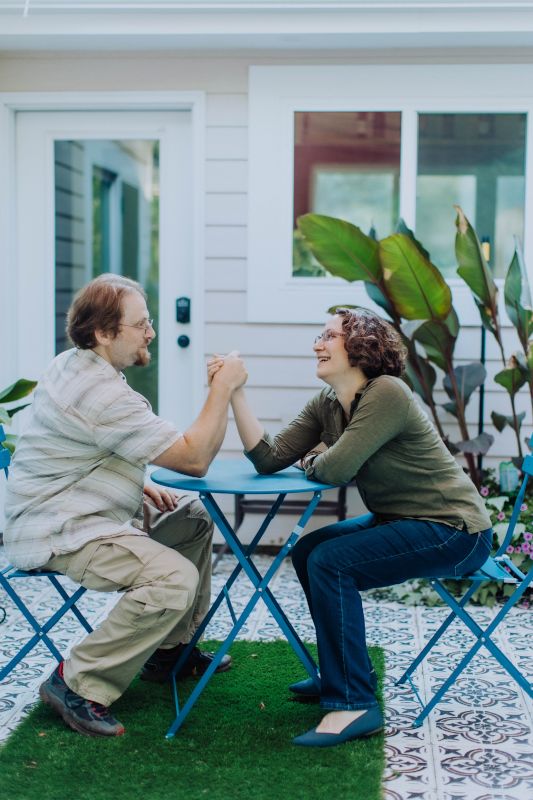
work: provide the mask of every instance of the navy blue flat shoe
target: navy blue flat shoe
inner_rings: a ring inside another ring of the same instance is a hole
[[[312,678],[308,678],[289,685],[289,690],[298,696],[309,699],[317,698],[317,701],[320,697],[320,692]],[[372,688],[375,692],[377,688],[377,674],[373,669],[370,674]]]
[[[308,678],[292,684],[288,687],[291,692],[301,697],[310,698],[314,698],[318,701],[320,694],[320,690],[317,686],[312,678]]]
[[[372,707],[354,721],[346,726],[339,734],[325,733],[317,733],[316,727],[303,734],[294,738],[292,743],[300,746],[315,747],[326,747],[333,746],[360,738],[367,737],[380,732],[383,728],[383,718],[379,707]]]

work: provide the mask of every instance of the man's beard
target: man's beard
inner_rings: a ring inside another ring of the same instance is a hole
[[[150,362],[151,358],[151,354],[146,347],[143,350],[139,351],[137,359],[133,362],[135,366],[148,366]]]

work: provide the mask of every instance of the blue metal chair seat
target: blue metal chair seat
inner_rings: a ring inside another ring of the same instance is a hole
[[[0,585],[34,631],[34,635],[29,638],[20,648],[11,660],[0,668],[0,681],[4,679],[22,660],[29,652],[41,642],[47,647],[59,663],[64,658],[48,634],[57,624],[67,612],[71,611],[86,631],[90,633],[93,629],[76,604],[87,589],[79,587],[71,596],[66,590],[59,579],[58,573],[34,570],[26,571],[9,565],[0,571]],[[42,623],[35,616],[14,586],[17,580],[26,581],[32,579],[48,580],[63,601],[59,608]],[[3,445],[6,437],[2,425],[0,425],[0,468],[3,468],[7,478],[11,455],[9,450]]]
[[[496,553],[488,558],[476,572],[462,576],[459,579],[470,581],[470,586],[460,600],[456,599],[442,582],[450,579],[458,580],[456,575],[444,575],[437,579],[433,578],[429,581],[441,598],[450,608],[451,612],[415,659],[397,682],[397,686],[409,682],[422,708],[421,712],[416,718],[412,726],[418,727],[455,682],[479,650],[484,647],[529,696],[533,696],[532,685],[526,677],[501,650],[491,637],[510,611],[522,597],[533,580],[533,564],[526,574],[519,570],[506,553],[507,549],[513,538],[524,500],[527,484],[533,472],[533,456],[528,454],[523,461],[522,468],[524,476],[513,510],[506,534]],[[413,673],[439,641],[447,629],[456,620],[461,620],[473,634],[476,640],[447,678],[428,702],[424,703],[411,677]],[[501,581],[514,586],[514,590],[487,627],[483,629],[464,608],[481,583],[493,580]]]

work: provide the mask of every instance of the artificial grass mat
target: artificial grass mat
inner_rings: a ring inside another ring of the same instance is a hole
[[[331,748],[305,748],[292,745],[291,738],[316,725],[324,712],[315,704],[296,702],[289,697],[288,684],[306,674],[287,642],[238,642],[232,644],[233,669],[214,676],[174,738],[167,741],[164,736],[174,716],[170,687],[135,681],[111,710],[126,727],[126,733],[119,738],[97,739],[82,736],[68,729],[50,708],[40,703],[20,725],[0,751],[0,790],[3,800],[157,800],[286,800],[315,800],[333,797],[337,800],[377,800],[382,797],[381,780],[384,764],[384,738],[382,734]],[[383,651],[373,647],[370,652],[381,685],[384,667]],[[194,678],[180,683],[180,702],[194,687]]]

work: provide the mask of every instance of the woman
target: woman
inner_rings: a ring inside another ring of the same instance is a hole
[[[300,538],[291,555],[316,628],[320,670],[320,697],[311,678],[291,685],[294,694],[317,699],[328,712],[316,727],[293,740],[295,744],[306,746],[330,746],[380,731],[384,723],[375,697],[376,681],[365,643],[365,627],[360,591],[402,582],[410,578],[465,574],[478,568],[490,553],[492,535],[489,516],[474,486],[446,448],[402,378],[406,353],[398,333],[387,323],[368,311],[339,309],[314,342],[318,376],[329,386],[309,401],[298,417],[273,439],[267,434],[247,406],[243,388],[234,391],[232,403],[237,425],[247,455],[260,473],[274,473],[299,459],[308,478],[332,484],[346,484],[354,479],[370,514],[324,527]],[[216,371],[216,359],[209,368]]]

